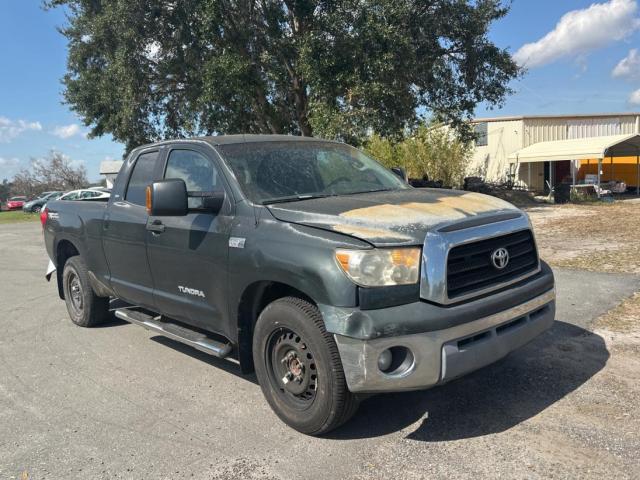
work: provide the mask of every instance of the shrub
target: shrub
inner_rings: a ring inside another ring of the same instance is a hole
[[[365,144],[365,150],[384,165],[390,168],[397,166],[404,168],[410,178],[420,179],[426,175],[433,180],[441,180],[445,186],[461,187],[469,160],[472,153],[472,145],[459,139],[452,130],[441,124],[420,125],[411,135],[398,142],[376,135],[372,135]]]

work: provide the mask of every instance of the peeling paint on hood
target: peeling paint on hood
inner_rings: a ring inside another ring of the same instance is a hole
[[[422,244],[427,232],[445,225],[478,217],[518,211],[516,207],[498,198],[470,192],[436,189],[408,189],[386,192],[374,192],[362,194],[321,198],[267,206],[272,214],[279,220],[306,225],[346,234],[356,237],[378,246]]]

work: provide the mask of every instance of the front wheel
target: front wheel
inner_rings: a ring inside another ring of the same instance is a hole
[[[337,347],[333,338],[325,329],[323,320],[317,307],[304,300],[294,297],[287,297],[275,301],[266,307],[260,315],[256,324],[253,341],[253,353],[256,372],[261,388],[268,402],[277,415],[288,425],[305,434],[320,435],[338,427],[348,420],[357,411],[358,403],[356,397],[348,390]]]
[[[40,206],[34,206],[32,209],[32,213],[40,213],[42,207]]]

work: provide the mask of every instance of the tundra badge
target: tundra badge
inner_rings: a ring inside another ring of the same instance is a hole
[[[178,288],[181,293],[185,293],[190,295],[197,296],[204,298],[205,298],[205,296],[204,292],[200,290],[182,286],[179,285]]]

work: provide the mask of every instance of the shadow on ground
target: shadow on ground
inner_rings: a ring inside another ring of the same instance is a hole
[[[151,340],[180,352],[214,367],[235,375],[258,386],[259,385],[255,374],[249,374],[245,375],[241,373],[240,366],[235,360],[227,358],[223,359],[216,357],[169,338],[157,335],[150,338]]]
[[[497,363],[445,385],[424,391],[374,396],[364,401],[355,417],[340,429],[329,434],[328,438],[341,439],[367,438],[388,434],[422,421],[407,438],[429,442],[449,441],[481,436],[504,431],[534,416],[578,388],[604,367],[609,357],[604,340],[594,333],[571,324],[556,321],[553,327],[528,345]]]
[[[507,430],[536,415],[581,386],[605,366],[610,355],[602,337],[573,324],[556,321],[553,327],[529,344],[499,362],[445,385],[422,391],[371,396],[363,402],[353,419],[339,429],[328,434],[325,438],[344,439],[370,438],[395,432],[420,422],[406,438],[429,442],[449,441],[482,436]],[[258,385],[255,375],[242,375],[236,362],[216,358],[163,336],[152,336],[152,340]],[[110,327],[121,323],[115,318]]]

